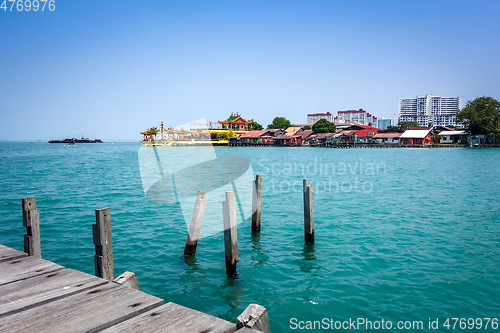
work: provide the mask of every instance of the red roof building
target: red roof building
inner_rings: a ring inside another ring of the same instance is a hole
[[[219,125],[220,123],[222,127],[222,129],[231,129],[237,131],[248,131],[248,125],[252,123],[251,121],[247,121],[242,118],[238,113],[234,114],[232,113],[230,117],[223,121],[218,121]]]

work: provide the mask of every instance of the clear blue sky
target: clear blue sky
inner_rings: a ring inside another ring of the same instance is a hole
[[[254,0],[228,1],[128,1],[56,0],[56,11],[12,12],[0,10],[0,139],[61,139],[82,134],[94,138],[139,139],[139,131],[164,123],[175,126],[201,117],[216,122],[236,111],[267,126],[275,116],[283,116],[296,123],[305,123],[307,113],[363,108],[379,117],[392,117],[397,110],[397,98],[430,93],[446,96],[463,96],[466,101],[485,94],[500,99],[500,0],[403,1],[332,1],[309,0],[265,1]]]

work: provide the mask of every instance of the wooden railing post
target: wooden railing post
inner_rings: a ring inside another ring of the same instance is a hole
[[[41,249],[40,232],[39,215],[39,211],[36,207],[36,197],[28,197],[22,199],[23,222],[23,226],[27,227],[27,231],[24,237],[24,250],[28,255],[37,257],[41,259]]]
[[[304,204],[304,222],[305,244],[314,244],[314,217],[313,194],[313,185],[312,187],[308,178],[303,180]]]
[[[110,208],[105,208],[95,210],[96,220],[96,224],[92,224],[93,236],[93,241],[95,245],[95,254],[94,259],[95,271],[95,275],[111,282],[114,278],[113,256],[112,249],[111,224],[111,219]]]
[[[252,209],[252,234],[256,234],[260,233],[261,225],[261,213],[262,191],[262,175],[256,175],[256,179],[253,183]]]
[[[236,264],[239,260],[238,251],[237,237],[236,216],[235,199],[235,195],[233,191],[229,191],[225,194],[227,200],[222,203],[223,209],[224,237],[225,250],[226,272],[227,276],[232,276],[236,275]]]
[[[190,257],[195,255],[196,250],[203,219],[206,203],[207,202],[205,198],[206,192],[202,191],[198,191],[189,230],[184,252],[184,256]]]

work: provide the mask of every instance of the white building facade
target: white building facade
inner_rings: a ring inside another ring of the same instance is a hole
[[[398,99],[398,122],[409,121],[417,121],[422,127],[431,126],[441,126],[456,125],[456,116],[462,106],[462,97],[444,97],[437,95],[426,94],[428,95],[417,96],[417,98],[402,98]]]
[[[337,116],[333,119],[337,122],[354,122],[358,123],[362,125],[367,125],[371,124],[371,126],[377,127],[378,123],[378,118],[375,116],[362,109],[356,110],[338,111]]]
[[[307,117],[307,124],[315,124],[318,120],[323,119],[325,119],[331,122],[335,121],[334,120],[333,114],[329,113],[331,112],[325,112],[327,113],[322,113],[308,114]]]

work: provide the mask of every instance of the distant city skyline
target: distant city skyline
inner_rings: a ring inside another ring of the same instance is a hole
[[[497,59],[500,48],[499,1],[368,1],[262,1],[242,2],[220,1],[139,1],[117,2],[56,0],[56,9],[52,11],[24,12],[0,10],[0,61],[2,68],[0,79],[0,140],[64,139],[83,135],[90,138],[140,140],[140,132],[163,121],[166,126],[175,126],[202,118],[212,121],[224,120],[234,111],[267,127],[276,116],[285,117],[293,123],[305,123],[307,114],[363,109],[379,118],[393,118],[398,111],[398,99],[425,94],[438,94],[442,96],[463,96],[463,102],[485,95],[500,99],[500,67]]]

